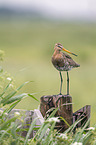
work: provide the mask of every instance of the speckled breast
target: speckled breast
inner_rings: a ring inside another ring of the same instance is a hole
[[[70,71],[73,67],[69,65],[65,65],[61,67],[62,66],[58,66],[53,64],[55,68],[59,71]]]

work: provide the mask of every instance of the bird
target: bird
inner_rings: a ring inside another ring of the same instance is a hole
[[[62,84],[63,82],[62,73],[60,72],[65,71],[67,72],[67,95],[69,95],[69,76],[68,71],[69,71],[73,68],[80,67],[80,64],[76,63],[69,55],[61,51],[64,51],[71,54],[75,56],[77,56],[77,55],[71,52],[64,48],[62,44],[60,43],[56,43],[54,48],[54,52],[52,56],[52,60],[51,60],[54,67],[59,71],[61,83],[60,86],[60,91],[59,95],[62,95],[61,90],[62,92]]]

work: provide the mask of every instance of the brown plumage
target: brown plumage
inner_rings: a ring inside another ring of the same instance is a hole
[[[61,71],[67,71],[67,93],[69,96],[69,78],[68,71],[71,70],[71,69],[76,67],[80,67],[80,65],[75,62],[68,54],[61,52],[61,50],[65,51],[76,56],[77,56],[77,55],[65,49],[62,45],[63,44],[58,43],[56,45],[55,43],[54,52],[52,58],[52,62],[54,66],[60,73],[61,82],[60,93],[61,94],[62,87],[62,83],[63,81]]]

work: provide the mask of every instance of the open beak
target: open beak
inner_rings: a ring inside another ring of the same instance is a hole
[[[77,55],[69,51],[64,48],[62,48],[62,50],[67,52],[73,55],[77,56]]]

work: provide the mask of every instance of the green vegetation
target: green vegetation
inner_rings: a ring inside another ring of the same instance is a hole
[[[36,134],[33,139],[29,140],[32,141],[28,144],[32,145],[30,144],[39,145],[61,145],[59,144],[64,145],[95,145],[96,143],[96,129],[95,127],[91,127],[87,129],[85,129],[88,124],[88,121],[82,129],[78,129],[74,135],[73,132],[73,131],[75,127],[79,122],[79,121],[76,122],[71,126],[63,133],[59,133],[55,130],[54,129],[56,122],[60,121],[59,120],[58,118],[52,117],[51,118],[49,117],[40,128]]]
[[[72,56],[74,60],[81,64],[79,69],[73,69],[70,73],[70,95],[72,96],[74,105],[73,110],[75,111],[84,106],[85,105],[92,105],[91,121],[91,125],[95,123],[96,109],[96,103],[95,90],[96,82],[95,84],[96,76],[96,55],[95,57],[96,51],[96,40],[95,42],[96,34],[96,24],[86,23],[72,23],[56,22],[58,21],[53,22],[45,21],[34,21],[26,19],[16,20],[15,18],[13,19],[4,20],[0,21],[0,49],[4,50],[5,54],[5,58],[2,64],[3,68],[9,72],[15,79],[15,84],[18,86],[24,82],[32,80],[34,82],[27,84],[21,92],[25,92],[36,93],[35,96],[38,100],[41,96],[45,95],[58,94],[59,90],[60,82],[58,71],[52,66],[51,61],[51,57],[53,53],[54,49],[54,44],[58,42],[63,43],[64,47],[73,52],[79,55],[78,57]],[[16,107],[17,108],[28,109],[32,109],[36,108],[40,104],[34,100],[34,101],[30,98],[26,98],[20,102]],[[63,86],[63,93],[66,94],[66,74],[67,73],[63,72],[64,81]]]
[[[17,134],[19,133],[16,133],[21,131],[21,127],[16,119],[19,120],[21,120],[20,114],[19,112],[15,112],[13,115],[13,117],[11,116],[10,118],[9,115],[10,111],[20,102],[23,98],[30,97],[36,100],[37,102],[38,100],[32,95],[34,94],[24,93],[19,94],[19,90],[23,87],[24,87],[25,83],[26,84],[30,82],[26,82],[21,85],[20,86],[16,88],[15,84],[14,86],[14,82],[12,78],[13,77],[10,77],[8,73],[3,72],[3,69],[0,69],[0,91],[1,89],[0,96],[0,145],[5,145],[16,144],[14,145],[24,144],[25,140],[21,137],[22,136]],[[4,59],[3,58],[3,53],[4,52],[0,51],[0,60]],[[23,124],[23,118],[22,120],[22,126]]]

